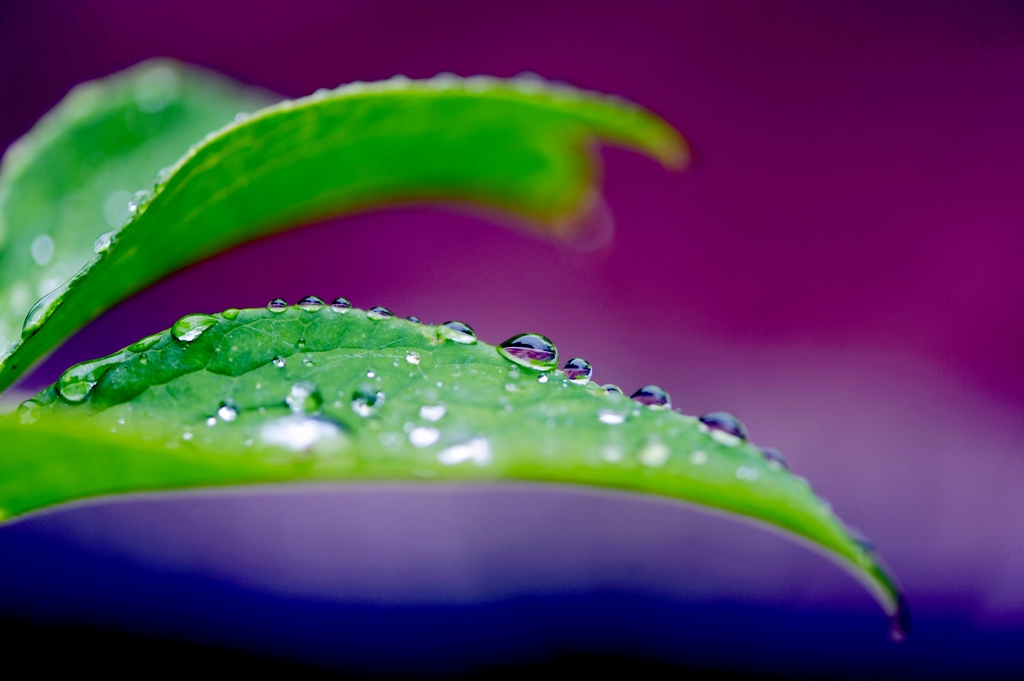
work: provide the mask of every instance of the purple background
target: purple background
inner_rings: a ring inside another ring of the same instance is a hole
[[[541,503],[524,492],[487,498],[454,491],[429,499],[409,490],[259,497],[292,509],[275,519],[330,512],[347,530],[324,529],[306,544],[349,542],[353,550],[309,560],[329,571],[362,550],[371,562],[403,554],[420,567],[406,531],[417,517],[434,518],[432,540],[453,545],[450,561],[410,583],[386,573],[378,584],[395,602],[358,598],[357,579],[327,587],[306,576],[297,557],[277,579],[259,578],[295,533],[265,518],[279,544],[229,570],[223,555],[246,545],[250,499],[154,500],[64,511],[0,530],[0,554],[25,557],[1,567],[0,606],[13,613],[93,622],[266,649],[304,659],[373,666],[386,657],[414,669],[614,645],[630,652],[702,667],[841,674],[1024,674],[1024,267],[1024,7],[1014,2],[633,2],[623,3],[208,2],[136,3],[5,2],[0,7],[0,146],[20,136],[73,85],[157,55],[176,57],[294,97],[353,80],[454,73],[508,76],[524,71],[631,98],[669,119],[693,142],[699,162],[688,174],[669,174],[647,159],[618,150],[604,151],[606,197],[617,226],[613,241],[589,253],[544,243],[466,215],[430,208],[403,208],[350,217],[258,242],[190,268],[113,310],[78,335],[24,383],[39,388],[73,362],[108,353],[191,312],[263,305],[271,297],[346,296],[362,308],[377,304],[430,321],[465,319],[490,343],[527,329],[544,332],[567,354],[590,358],[598,380],[627,388],[658,382],[688,414],[725,408],[744,419],[758,443],[780,447],[844,517],[875,540],[903,583],[917,619],[917,635],[901,647],[886,643],[879,615],[850,580],[812,555],[739,525],[657,504],[588,496],[589,517],[567,492]],[[534,533],[502,536],[523,552],[497,575],[470,557],[491,554],[486,533],[454,524],[446,504],[477,514],[501,513]],[[378,521],[387,546],[368,547],[352,538],[361,515],[382,502],[405,511]],[[450,577],[468,564],[486,584],[461,601]],[[198,502],[212,520],[202,527],[165,520]],[[561,522],[529,521],[532,507],[564,504]],[[549,548],[571,540],[584,545],[567,563]],[[611,556],[631,550],[647,568],[619,565]],[[181,563],[182,545],[204,558]],[[62,598],[41,597],[58,582]]]

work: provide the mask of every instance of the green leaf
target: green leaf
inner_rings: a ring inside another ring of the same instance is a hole
[[[594,200],[594,159],[587,146],[598,139],[645,151],[668,165],[681,166],[688,156],[683,141],[670,126],[646,111],[624,101],[531,79],[460,78],[447,76],[419,82],[397,77],[381,83],[349,85],[268,107],[208,135],[158,178],[153,193],[140,195],[130,221],[98,242],[99,255],[89,258],[92,242],[110,228],[101,220],[112,187],[144,186],[172,149],[182,152],[182,140],[239,108],[250,94],[233,90],[219,96],[210,82],[164,62],[162,74],[177,74],[182,87],[176,100],[168,94],[138,95],[154,69],[132,72],[78,90],[7,155],[0,185],[0,211],[7,233],[0,273],[0,297],[18,298],[0,326],[9,340],[25,302],[82,266],[78,275],[42,298],[28,314],[10,352],[0,363],[0,391],[78,328],[120,300],[188,264],[288,226],[384,204],[433,200],[469,202],[518,214],[544,234],[564,238]],[[156,132],[141,142],[126,121],[141,117],[150,100],[167,103],[162,111],[180,111],[182,124],[171,131],[147,122]],[[42,269],[32,258],[32,244],[44,233],[52,239],[53,258],[67,270]]]
[[[101,81],[79,85],[27,135],[8,148],[0,168],[0,357],[21,337],[25,317],[35,301],[61,286],[93,259],[97,237],[120,226],[129,216],[129,203],[135,190],[151,185],[158,170],[175,162],[203,135],[232,121],[237,113],[264,107],[276,99],[268,93],[252,88],[243,88],[219,75],[166,60],[153,60]],[[2,380],[5,386],[32,361],[28,359]]]
[[[279,481],[452,480],[505,480],[588,485],[655,494],[734,514],[797,538],[841,564],[870,589],[890,615],[899,616],[901,602],[896,585],[871,546],[848,529],[806,483],[746,441],[666,408],[649,407],[590,382],[575,384],[561,371],[538,371],[512,363],[496,349],[455,328],[426,325],[311,300],[306,305],[186,316],[169,331],[146,339],[107,358],[73,367],[55,384],[0,421],[0,508],[7,517],[83,497],[139,491]]]

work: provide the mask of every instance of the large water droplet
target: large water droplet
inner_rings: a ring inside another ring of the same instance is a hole
[[[55,386],[58,395],[65,400],[72,403],[78,403],[85,400],[102,377],[111,369],[125,359],[125,355],[122,351],[107,357],[82,363],[74,366],[65,371],[58,380]]]
[[[507,359],[523,367],[540,371],[549,371],[557,367],[558,360],[557,349],[550,340],[539,334],[526,333],[515,336],[507,340],[497,347],[498,353]]]
[[[630,396],[632,400],[653,408],[671,409],[671,401],[668,393],[658,386],[654,385],[648,385],[639,389]]]
[[[57,306],[62,296],[69,288],[70,280],[44,296],[35,303],[29,311],[24,322],[22,332],[22,337],[28,337],[38,329],[49,317],[52,312]]]
[[[323,398],[317,386],[311,382],[305,381],[300,381],[292,386],[288,394],[285,398],[285,401],[293,413],[298,414],[315,415],[319,413],[323,403]]]
[[[260,429],[260,438],[266,444],[280,446],[296,452],[302,452],[312,450],[330,452],[341,448],[344,444],[343,433],[337,425],[329,421],[300,415],[292,415],[264,423]]]
[[[95,240],[93,248],[95,254],[100,254],[104,253],[109,249],[113,242],[113,239],[116,233],[116,229],[102,234]]]
[[[145,352],[151,348],[161,339],[162,335],[160,332],[146,337],[128,346],[128,350],[135,353]]]
[[[306,296],[298,302],[298,307],[303,310],[309,312],[317,312],[325,307],[325,302],[320,298],[316,296]]]
[[[371,386],[364,385],[354,392],[351,403],[351,407],[354,413],[364,418],[370,417],[380,411],[385,401],[386,396],[384,392],[376,390]]]
[[[465,443],[451,446],[441,451],[438,455],[438,462],[447,465],[455,465],[470,460],[480,467],[488,464],[494,459],[490,443],[486,438],[479,437],[470,440]]]
[[[568,380],[574,383],[584,385],[590,381],[593,371],[591,364],[586,359],[580,358],[572,358],[565,363],[563,370],[564,374]]]
[[[351,304],[345,297],[337,297],[331,304],[331,310],[337,313],[346,314],[351,308]]]
[[[734,416],[726,412],[712,412],[700,416],[699,421],[709,428],[709,435],[719,443],[728,446],[736,446],[748,438],[746,427]]]
[[[198,338],[207,330],[217,324],[218,320],[214,317],[210,315],[200,314],[193,314],[181,318],[171,327],[171,334],[176,340],[187,343],[192,342]]]
[[[423,405],[419,410],[420,417],[431,422],[435,422],[441,419],[446,413],[446,406],[443,404],[438,404],[434,405]]]
[[[762,455],[768,462],[776,464],[787,470],[790,470],[790,464],[786,456],[780,450],[770,447],[761,447],[760,451]]]
[[[276,298],[268,303],[267,308],[270,312],[277,313],[282,313],[289,307],[286,301],[280,298]]]
[[[409,432],[408,437],[410,443],[416,447],[420,448],[429,446],[435,444],[440,437],[440,430],[430,427],[415,427]]]
[[[379,321],[394,317],[394,315],[388,308],[381,306],[375,306],[367,311],[367,318],[375,321]]]
[[[34,423],[38,420],[41,406],[37,401],[30,399],[21,403],[18,408],[17,413],[21,424],[25,425],[29,425]]]
[[[239,413],[238,407],[231,401],[226,400],[221,402],[220,406],[217,411],[217,416],[222,420],[228,422],[235,421]]]
[[[477,337],[474,330],[467,324],[455,320],[451,320],[443,323],[438,329],[438,333],[447,340],[463,344],[473,344],[477,343]]]

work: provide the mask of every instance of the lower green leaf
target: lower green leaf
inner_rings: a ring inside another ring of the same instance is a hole
[[[668,395],[655,385],[642,388],[633,398],[590,381],[590,365],[576,357],[558,371],[556,346],[537,334],[520,335],[497,347],[478,342],[470,326],[457,321],[437,326],[399,319],[382,307],[364,313],[340,299],[332,306],[312,296],[295,308],[276,301],[267,308],[188,316],[166,332],[147,338],[110,357],[72,367],[58,381],[0,421],[0,510],[5,518],[84,497],[142,491],[275,482],[393,480],[447,481],[510,480],[588,485],[661,495],[756,522],[806,543],[847,569],[870,589],[899,628],[904,611],[896,584],[871,545],[847,528],[775,451],[752,446],[741,423],[721,412],[694,419],[671,410]]]

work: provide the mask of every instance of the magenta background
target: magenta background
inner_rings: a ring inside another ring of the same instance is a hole
[[[344,82],[447,72],[509,76],[525,71],[628,97],[664,116],[690,138],[699,161],[688,174],[670,174],[646,159],[618,150],[605,150],[605,190],[617,227],[613,243],[588,254],[540,242],[478,219],[437,209],[404,208],[347,218],[254,243],[178,274],[97,320],[26,380],[26,387],[41,387],[72,362],[108,353],[189,313],[263,304],[272,297],[346,296],[362,308],[378,304],[431,321],[465,319],[490,343],[527,330],[543,332],[568,356],[581,354],[595,363],[597,380],[631,389],[652,381],[665,387],[688,414],[726,408],[744,419],[757,442],[782,448],[843,517],[874,539],[905,585],[922,634],[901,653],[862,651],[864,656],[906,655],[907,664],[972,664],[982,655],[1005,674],[1024,667],[1024,418],[1024,7],[1013,2],[709,2],[633,3],[312,2],[296,6],[268,2],[82,3],[10,2],[0,5],[0,146],[22,134],[73,85],[157,55],[176,57],[294,97]],[[726,564],[735,547],[727,537],[718,548]]]

